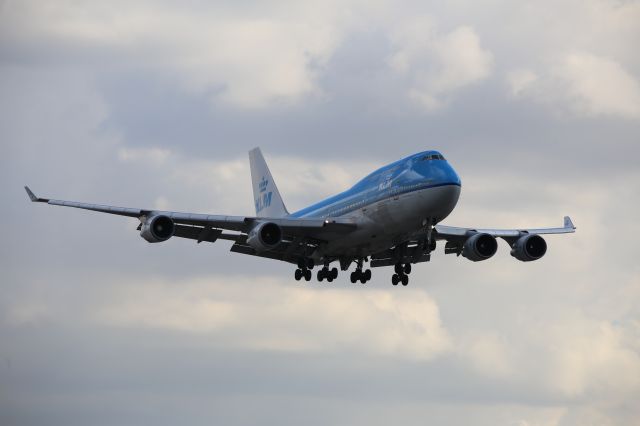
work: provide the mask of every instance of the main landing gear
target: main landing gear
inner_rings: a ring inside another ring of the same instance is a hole
[[[311,281],[312,274],[311,270],[315,265],[313,259],[309,258],[300,258],[298,261],[298,269],[296,269],[294,276],[297,282],[303,278],[307,281]]]
[[[411,272],[411,264],[407,263],[403,265],[400,263],[395,264],[395,273],[392,277],[392,284],[395,286],[400,283],[404,286],[408,286],[409,278],[408,276]]]
[[[338,269],[336,268],[329,269],[328,266],[324,266],[323,268],[318,271],[317,276],[318,281],[321,282],[325,279],[329,282],[331,282],[338,277]]]
[[[363,284],[370,280],[372,275],[370,268],[365,271],[362,270],[363,264],[363,260],[359,259],[357,262],[357,267],[355,271],[351,273],[350,277],[351,283],[355,283],[359,281]]]

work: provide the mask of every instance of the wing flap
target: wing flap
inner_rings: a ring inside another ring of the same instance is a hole
[[[290,251],[288,243],[281,243],[277,249],[262,252],[258,252],[250,246],[238,242],[231,246],[230,251],[232,252],[266,258],[288,262],[294,264],[296,264],[300,255]]]
[[[196,240],[199,243],[204,241],[213,243],[216,242],[223,230],[217,229],[213,229],[209,227],[203,227],[180,225],[175,226],[174,236],[177,237]]]

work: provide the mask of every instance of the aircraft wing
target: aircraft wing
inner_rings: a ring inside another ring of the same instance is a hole
[[[508,241],[516,239],[525,234],[555,234],[574,233],[576,228],[571,220],[569,216],[565,216],[563,225],[562,227],[540,228],[504,229],[493,229],[471,228],[457,227],[438,225],[434,226],[434,238],[441,240],[447,240],[464,239],[473,234],[478,233],[485,233],[493,236],[502,238]]]
[[[569,217],[565,215],[563,227],[539,228],[504,229],[492,229],[457,227],[437,225],[433,228],[430,237],[428,231],[422,231],[411,236],[403,243],[391,249],[376,253],[371,256],[371,267],[388,266],[398,263],[413,263],[426,262],[430,260],[430,252],[426,243],[431,240],[435,248],[435,240],[446,240],[445,254],[454,253],[460,255],[464,244],[469,238],[477,234],[488,234],[494,237],[505,239],[511,246],[521,237],[528,234],[534,235],[574,233],[576,228]]]
[[[285,239],[300,241],[309,239],[323,241],[329,240],[353,231],[357,228],[356,224],[346,219],[338,218],[316,219],[292,218],[285,217],[277,218],[214,215],[122,207],[52,199],[37,197],[29,188],[24,186],[32,202],[40,202],[58,206],[70,207],[123,216],[140,218],[141,222],[146,218],[160,215],[169,216],[177,227],[174,236],[197,240],[198,242],[205,241],[213,242],[220,238],[232,240],[241,243],[246,239],[246,235],[257,224],[261,222],[269,222],[274,223],[281,227]],[[220,230],[236,231],[243,234],[222,234]]]

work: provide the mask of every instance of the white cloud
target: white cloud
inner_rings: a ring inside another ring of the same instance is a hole
[[[468,360],[478,373],[484,376],[495,378],[507,378],[512,377],[516,373],[514,370],[511,349],[504,336],[501,336],[495,332],[487,331],[483,332],[474,332],[460,338],[459,346],[457,350],[462,357]]]
[[[151,328],[217,335],[229,347],[261,350],[331,352],[347,350],[369,354],[426,361],[447,352],[451,347],[449,335],[442,325],[437,305],[424,292],[408,290],[402,293],[391,294],[385,291],[369,291],[363,294],[360,290],[328,289],[321,291],[308,287],[299,287],[294,284],[283,286],[270,279],[262,279],[258,286],[252,278],[235,277],[233,286],[229,287],[227,278],[209,277],[180,283],[151,282],[120,286],[116,295],[99,307],[95,307],[96,321],[118,327]]]
[[[521,95],[529,88],[538,80],[538,76],[532,70],[526,69],[519,69],[509,72],[507,75],[507,81],[512,95],[517,96]]]
[[[552,387],[569,396],[583,395],[589,392],[600,394],[626,394],[640,391],[640,355],[628,346],[624,329],[615,327],[609,323],[590,320],[579,315],[554,324],[547,324],[540,331],[536,332],[537,336],[545,346],[549,362],[548,379]]]
[[[518,69],[507,73],[507,81],[512,96],[527,99],[531,99],[558,112],[569,112],[583,117],[602,116],[611,116],[629,119],[640,119],[640,82],[619,63],[612,59],[582,52],[562,55],[549,63],[546,70],[540,75],[529,69]]]
[[[557,73],[567,86],[569,100],[576,111],[589,115],[612,115],[636,119],[640,118],[640,83],[626,70],[614,60],[587,53],[573,53],[566,56],[558,68]]]
[[[210,93],[213,97],[239,107],[252,108],[279,101],[289,102],[317,91],[316,70],[326,61],[338,42],[339,17],[330,5],[315,7],[293,4],[270,8],[259,8],[263,13],[251,13],[243,7],[232,8],[221,5],[202,5],[196,14],[174,5],[139,2],[124,7],[116,3],[93,4],[62,1],[53,6],[34,2],[7,3],[3,5],[2,21],[8,38],[29,47],[44,39],[62,46],[69,51],[86,49],[107,52],[115,50],[121,60],[108,64],[117,69],[121,63],[137,63],[141,69],[157,68],[170,75],[177,75],[184,88],[202,94]],[[90,55],[79,55],[75,58],[80,61],[86,56],[91,60]]]
[[[390,65],[399,75],[409,79],[410,83],[409,96],[420,103],[428,110],[433,110],[443,106],[453,92],[486,78],[491,72],[493,56],[489,51],[481,47],[479,38],[474,29],[467,26],[459,27],[446,34],[436,34],[429,19],[415,19],[396,30],[392,36],[397,50],[389,60]]]

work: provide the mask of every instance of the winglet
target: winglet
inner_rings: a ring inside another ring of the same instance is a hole
[[[50,201],[47,199],[35,197],[37,196],[32,192],[28,186],[26,186],[24,187],[28,195],[32,202],[46,202]]]
[[[565,216],[564,219],[564,228],[570,229],[574,229],[575,230],[576,228],[573,223],[570,217],[569,216]]]

